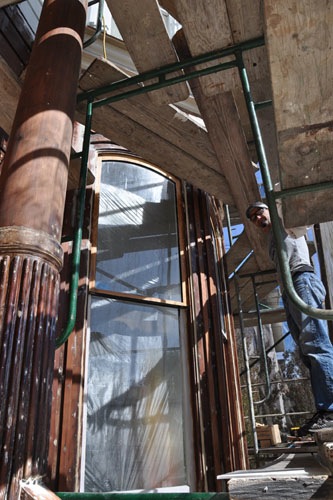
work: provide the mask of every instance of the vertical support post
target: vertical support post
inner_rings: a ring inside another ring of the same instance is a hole
[[[254,274],[251,278],[256,307],[258,326],[258,331],[260,343],[261,353],[261,358],[264,370],[265,375],[266,389],[266,393],[263,399],[259,401],[255,401],[257,405],[264,403],[270,397],[271,393],[271,387],[270,382],[268,365],[267,358],[267,353],[265,343],[263,327],[261,317],[259,300],[257,290],[256,283]]]
[[[54,350],[59,288],[59,275],[62,265],[62,250],[60,244],[77,89],[81,60],[87,5],[87,0],[45,0],[35,41],[17,110],[0,179],[0,443],[0,498],[12,500],[19,498],[20,479],[42,475],[46,472],[51,404]]]
[[[243,314],[242,303],[240,294],[240,290],[238,281],[238,277],[235,273],[235,286],[239,311],[239,315],[240,327],[242,339],[242,344],[244,360],[244,369],[246,377],[246,383],[249,405],[249,415],[253,440],[254,455],[255,457],[256,465],[259,466],[259,446],[257,433],[256,428],[256,421],[253,398],[251,377],[250,372],[249,358],[248,354],[243,318]]]

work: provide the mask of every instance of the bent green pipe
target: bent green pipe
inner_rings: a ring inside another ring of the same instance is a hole
[[[269,208],[271,218],[273,235],[275,239],[278,258],[284,289],[288,297],[298,309],[309,316],[320,319],[329,320],[333,319],[333,309],[321,309],[310,306],[301,299],[296,292],[293,283],[288,261],[286,249],[281,230],[279,217],[276,204],[275,202],[277,195],[281,196],[282,190],[280,193],[274,193],[272,182],[268,166],[264,147],[256,114],[255,107],[251,94],[249,83],[241,52],[237,52],[236,56],[240,77],[242,84],[256,146],[262,178],[265,190],[267,204]],[[316,185],[313,189],[318,189]],[[292,194],[296,193],[294,189]]]
[[[92,102],[88,100],[87,104],[86,119],[82,155],[80,176],[78,196],[78,205],[76,219],[77,219],[73,242],[72,257],[72,273],[70,287],[69,314],[66,326],[62,333],[56,340],[56,348],[58,348],[64,344],[73,330],[75,325],[77,312],[77,303],[79,276],[80,260],[81,254],[82,232],[84,218],[86,186],[88,167],[88,163],[90,135],[92,116]]]

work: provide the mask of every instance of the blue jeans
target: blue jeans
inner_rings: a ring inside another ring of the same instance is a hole
[[[289,300],[284,292],[282,296],[286,312],[287,321],[291,334],[294,340],[299,347],[301,356],[305,364],[309,369],[312,388],[313,393],[317,410],[329,410],[333,411],[333,347],[328,334],[327,321],[310,317],[298,310],[294,304]],[[326,292],[325,288],[319,278],[314,273],[308,272],[304,272],[296,275],[293,280],[295,290],[301,299],[307,304],[317,308],[322,308]]]

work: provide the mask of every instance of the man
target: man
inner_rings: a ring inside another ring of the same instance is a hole
[[[293,302],[289,299],[282,286],[276,247],[274,240],[269,210],[267,205],[261,202],[255,202],[248,207],[246,213],[247,218],[257,227],[264,232],[269,234],[268,243],[268,249],[270,257],[276,266],[282,292],[282,297],[286,313],[287,322],[292,336],[299,348],[302,359],[309,370],[312,390],[317,411],[314,416],[299,429],[297,436],[301,437],[320,429],[333,427],[333,347],[329,337],[326,321],[308,316],[296,308]],[[310,258],[305,236],[298,237],[287,232],[280,221],[285,246],[293,283],[296,292],[305,303],[316,308],[322,308],[326,292],[322,283],[315,273]]]

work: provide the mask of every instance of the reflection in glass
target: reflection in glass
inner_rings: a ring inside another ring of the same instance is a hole
[[[176,197],[175,183],[149,168],[124,162],[103,162],[101,180],[98,228],[96,288],[178,301],[182,301],[181,290],[179,252],[177,230]]]
[[[105,491],[143,489],[147,490],[159,487],[186,484],[183,438],[182,380],[180,364],[179,325],[178,311],[174,309],[127,303],[104,298],[92,297],[91,318],[91,332],[87,397],[87,415],[85,491]]]

